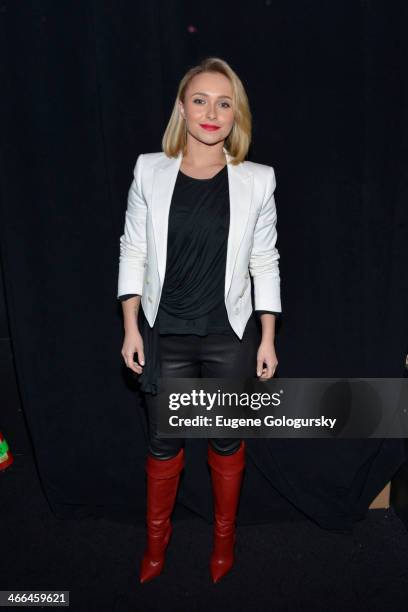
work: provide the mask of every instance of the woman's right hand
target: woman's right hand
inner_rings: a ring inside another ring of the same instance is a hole
[[[121,353],[127,367],[138,374],[142,374],[145,362],[144,359],[144,348],[143,339],[138,329],[125,332],[125,336]],[[137,357],[139,364],[134,361],[134,353],[137,353]]]

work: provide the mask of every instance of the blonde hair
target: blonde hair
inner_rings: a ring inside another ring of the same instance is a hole
[[[181,151],[186,154],[187,132],[184,119],[179,110],[179,101],[184,102],[186,90],[193,77],[204,72],[219,72],[228,78],[232,86],[232,103],[234,111],[234,123],[230,133],[224,142],[224,146],[231,158],[230,163],[236,165],[242,162],[246,156],[251,142],[252,130],[252,117],[246,92],[240,79],[226,61],[216,57],[208,57],[201,61],[199,65],[190,68],[180,81],[176,98],[171,115],[162,139],[162,150],[169,157],[177,157]]]

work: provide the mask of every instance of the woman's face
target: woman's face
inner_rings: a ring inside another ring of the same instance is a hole
[[[191,79],[186,91],[184,104],[180,101],[180,111],[186,121],[187,131],[192,137],[205,144],[212,145],[225,140],[228,136],[233,126],[234,120],[233,98],[232,85],[227,77],[219,73],[206,72],[197,75]],[[206,129],[205,126],[215,126],[219,129]]]

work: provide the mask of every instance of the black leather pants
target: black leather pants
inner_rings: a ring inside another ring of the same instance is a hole
[[[206,336],[190,335],[160,335],[161,377],[206,378],[251,378],[256,376],[256,358],[260,340],[260,331],[253,313],[247,324],[242,340],[235,335],[210,334]],[[157,434],[157,418],[159,406],[156,396],[149,393],[145,393],[149,430],[149,441],[148,452],[158,459],[169,459],[175,456],[184,445],[184,438],[160,438]],[[228,455],[237,451],[242,441],[237,438],[209,438],[209,442],[214,450],[220,454]]]

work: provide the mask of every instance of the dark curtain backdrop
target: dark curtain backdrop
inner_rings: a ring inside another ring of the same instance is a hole
[[[276,334],[280,377],[400,377],[407,345],[408,168],[407,109],[407,6],[405,2],[357,1],[325,2],[275,1],[196,3],[177,1],[35,1],[20,3],[3,0],[0,7],[1,47],[1,252],[7,314],[20,391],[44,491],[54,512],[60,517],[127,513],[143,524],[145,509],[146,422],[141,395],[120,354],[123,337],[121,306],[116,299],[119,243],[134,164],[139,153],[161,150],[161,138],[173,105],[178,82],[186,70],[208,54],[225,58],[238,73],[247,89],[254,118],[254,137],[248,159],[275,167],[283,315]],[[279,500],[285,500],[325,528],[346,529],[365,513],[372,500],[405,460],[402,440],[248,440],[248,463],[239,516],[241,522],[272,521]],[[212,501],[205,440],[189,440],[186,445],[187,463],[177,504],[211,521]]]

